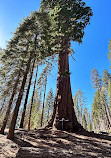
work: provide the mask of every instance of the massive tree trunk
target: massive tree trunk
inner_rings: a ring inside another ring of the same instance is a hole
[[[9,114],[10,116],[10,112],[12,105],[13,99],[16,93],[17,87],[17,86],[19,82],[21,72],[21,68],[19,72],[19,73],[15,82],[15,84],[13,88],[13,91],[11,97],[9,101],[8,107],[4,118],[2,126],[0,132],[2,134],[4,134],[4,131],[8,120]]]
[[[32,96],[31,103],[30,111],[29,116],[28,126],[28,130],[30,130],[30,125],[31,119],[32,109],[33,103],[35,92],[36,85],[37,79],[38,67],[37,65],[36,75],[34,85]]]
[[[24,73],[24,75],[21,87],[19,93],[15,108],[13,114],[10,126],[7,138],[9,139],[13,139],[14,137],[14,132],[16,124],[17,117],[18,115],[19,109],[23,95],[25,85],[27,77],[30,67],[32,57],[31,54],[32,56],[31,52],[30,55],[29,59],[27,63],[26,70]]]
[[[78,123],[75,113],[74,109],[74,105],[72,97],[70,81],[69,64],[69,54],[68,50],[69,46],[69,42],[68,40],[64,40],[63,42],[62,40],[61,46],[62,50],[59,52],[58,67],[58,73],[57,82],[56,95],[55,99],[54,106],[53,114],[51,119],[48,123],[47,127],[51,127],[52,126],[60,130],[62,130],[62,121],[61,121],[63,118],[68,121],[64,121],[65,125],[65,129],[63,130],[70,131],[74,132],[72,131],[84,130],[82,126]]]
[[[25,100],[23,109],[22,116],[20,124],[20,127],[18,128],[23,128],[23,126],[25,115],[27,103],[30,89],[32,77],[33,76],[33,72],[35,63],[35,58],[34,60],[31,73],[30,76],[29,82],[28,86]]]

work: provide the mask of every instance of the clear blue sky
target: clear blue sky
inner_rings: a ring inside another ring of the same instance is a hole
[[[92,86],[90,76],[91,78],[91,71],[94,67],[95,68],[100,72],[100,75],[102,75],[104,69],[108,69],[110,73],[110,63],[107,57],[109,40],[111,39],[111,0],[84,0],[88,6],[89,5],[92,8],[93,12],[93,16],[90,23],[91,23],[85,30],[85,35],[83,39],[83,42],[80,46],[76,43],[72,43],[72,48],[74,49],[75,53],[74,58],[76,59],[76,63],[73,59],[70,58],[70,63],[71,81],[72,91],[73,97],[78,88],[79,88],[84,92],[87,99],[87,104],[89,109],[91,108],[92,100],[93,102],[94,91]],[[7,41],[12,37],[12,33],[16,28],[22,19],[30,14],[31,11],[34,11],[38,9],[40,5],[40,0],[17,0],[19,1],[11,0],[0,0],[0,47],[5,48],[6,44],[6,40]],[[50,87],[54,87],[55,90],[56,78],[56,73],[57,72],[53,71],[54,76],[50,78],[50,86],[48,86],[48,90],[49,88]]]

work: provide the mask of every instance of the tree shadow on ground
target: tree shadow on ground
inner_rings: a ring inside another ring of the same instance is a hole
[[[21,148],[20,148],[16,157],[17,158],[34,158],[38,157],[43,158],[74,158],[72,157],[79,158],[85,158],[83,157],[92,158],[100,158],[111,157],[111,142],[108,140],[111,140],[111,137],[94,134],[90,133],[86,134],[70,133],[63,131],[46,130],[42,129],[43,130],[35,130],[23,133],[22,132],[22,137],[20,132],[19,134],[16,133],[17,138],[18,136],[18,140],[25,139],[25,143],[23,146],[23,141]]]

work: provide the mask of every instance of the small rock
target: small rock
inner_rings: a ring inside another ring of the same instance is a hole
[[[60,140],[55,141],[58,143],[62,143],[62,141]]]
[[[15,145],[11,145],[11,148],[17,148],[17,146]]]

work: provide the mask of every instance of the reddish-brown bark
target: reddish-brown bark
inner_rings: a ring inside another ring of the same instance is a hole
[[[74,109],[74,105],[72,97],[71,87],[70,82],[69,63],[69,51],[68,53],[69,44],[68,40],[64,40],[63,42],[62,40],[61,46],[62,50],[59,52],[58,67],[58,73],[57,82],[56,95],[55,99],[54,106],[53,114],[51,119],[48,123],[47,127],[49,127],[53,126],[58,129],[61,130],[62,128],[62,124],[60,120],[63,118],[69,121],[65,122],[65,130],[69,131],[73,131],[84,130],[82,126],[78,123],[75,113]]]

